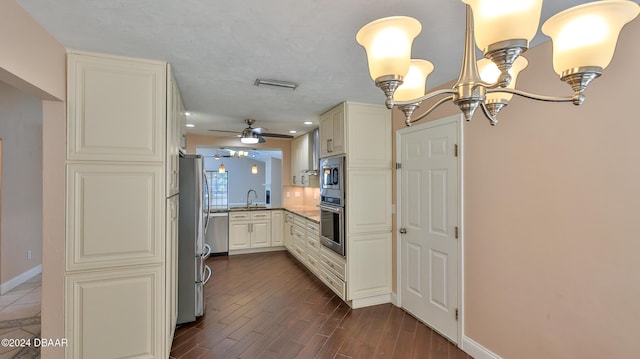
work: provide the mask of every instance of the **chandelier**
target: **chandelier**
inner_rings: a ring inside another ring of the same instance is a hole
[[[554,15],[543,24],[541,31],[552,39],[554,71],[573,89],[573,96],[563,97],[554,97],[535,94],[515,89],[517,74],[527,66],[527,61],[521,54],[526,51],[538,28],[543,0],[461,0],[466,6],[466,27],[463,60],[459,77],[453,88],[436,90],[425,94],[426,78],[435,68],[428,60],[410,59],[412,42],[421,30],[421,24],[411,17],[397,16],[376,20],[362,27],[356,35],[356,41],[366,49],[370,76],[386,95],[385,106],[391,110],[395,105],[404,113],[406,126],[427,116],[444,103],[451,101],[459,107],[468,122],[479,106],[492,125],[497,124],[497,115],[508,103],[513,94],[531,99],[552,102],[571,102],[576,105],[582,104],[585,98],[584,91],[590,82],[601,75],[612,59],[618,36],[623,26],[635,18],[640,11],[640,4],[626,0],[604,0],[576,6]],[[422,102],[440,96],[444,96],[418,118],[412,119],[412,115]],[[483,51],[484,59],[477,61],[475,45]]]

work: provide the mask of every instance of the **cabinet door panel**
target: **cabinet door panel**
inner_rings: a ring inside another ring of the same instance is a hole
[[[67,270],[93,269],[129,265],[139,265],[151,263],[161,263],[164,259],[163,245],[164,241],[164,212],[163,165],[95,164],[69,164],[67,175],[68,188],[67,209]]]
[[[364,168],[378,168],[391,169],[391,143],[392,139],[391,118],[391,112],[382,106],[378,106],[361,104],[348,104],[348,113],[347,130],[348,136],[347,151],[349,160],[347,164],[349,168],[353,168],[357,167]],[[364,128],[368,129],[365,131],[361,130]]]
[[[247,249],[251,247],[249,227],[250,229],[250,222],[233,222],[229,221],[229,250],[243,249]]]
[[[271,216],[271,246],[284,246],[284,233],[283,212],[281,211],[272,211]]]
[[[391,292],[392,279],[391,275],[392,271],[391,256],[391,233],[379,233],[377,234],[355,235],[349,236],[347,244],[349,249],[349,258],[347,262],[348,284],[347,300],[351,300],[386,294]]]
[[[356,205],[347,206],[347,233],[357,233],[388,232],[392,229],[391,216],[392,211],[391,204],[391,184],[392,178],[391,171],[387,170],[378,170],[350,169],[348,175],[348,187],[350,190],[347,194],[347,203],[351,203]]]
[[[252,223],[251,242],[251,248],[271,247],[271,221],[256,221]]]
[[[344,104],[340,104],[335,110],[332,114],[333,130],[333,135],[331,143],[331,155],[344,154],[346,150],[345,135],[345,115]],[[362,132],[368,132],[370,125],[366,125],[368,126],[362,128],[367,128],[367,131],[359,131]]]
[[[69,80],[68,85],[68,160],[98,160],[163,162],[165,154],[165,130],[166,72],[164,63],[155,61],[108,57],[99,57],[86,54],[71,53],[68,57]]]
[[[164,292],[162,267],[154,267],[134,270],[101,272],[66,276],[66,311],[67,315],[66,336],[69,340],[69,346],[66,351],[66,358],[166,358],[169,353],[164,353],[163,322]]]

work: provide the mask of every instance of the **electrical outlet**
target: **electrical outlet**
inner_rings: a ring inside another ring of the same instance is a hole
[[[32,257],[32,252],[33,251],[29,250],[27,252],[27,259],[31,259]]]

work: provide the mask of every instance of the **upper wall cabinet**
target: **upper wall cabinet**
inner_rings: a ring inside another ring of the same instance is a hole
[[[164,144],[165,134],[166,64],[158,61],[106,56],[94,56],[90,54],[78,52],[76,56],[68,56],[68,135],[68,160],[93,160],[163,162],[165,158]]]
[[[166,162],[167,166],[166,173],[166,188],[167,198],[179,192],[179,153],[182,146],[183,132],[185,128],[186,120],[185,110],[181,96],[176,82],[172,72],[171,65],[167,64],[167,100],[166,104],[167,108],[166,121],[167,134],[166,145]]]
[[[321,115],[320,120],[320,132],[319,136],[320,138],[319,149],[320,157],[325,157],[343,154],[345,153],[345,134],[346,130],[345,125],[345,111],[346,103],[341,103],[332,109]]]
[[[383,106],[348,102],[343,102],[320,116],[320,157],[325,157],[347,154],[347,166],[351,168],[391,168],[391,143],[392,138],[391,131],[391,112]]]

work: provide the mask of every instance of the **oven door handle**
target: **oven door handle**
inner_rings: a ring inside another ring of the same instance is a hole
[[[342,208],[340,207],[322,204],[319,204],[318,207],[322,210],[331,211],[329,212],[338,213],[342,213]]]

